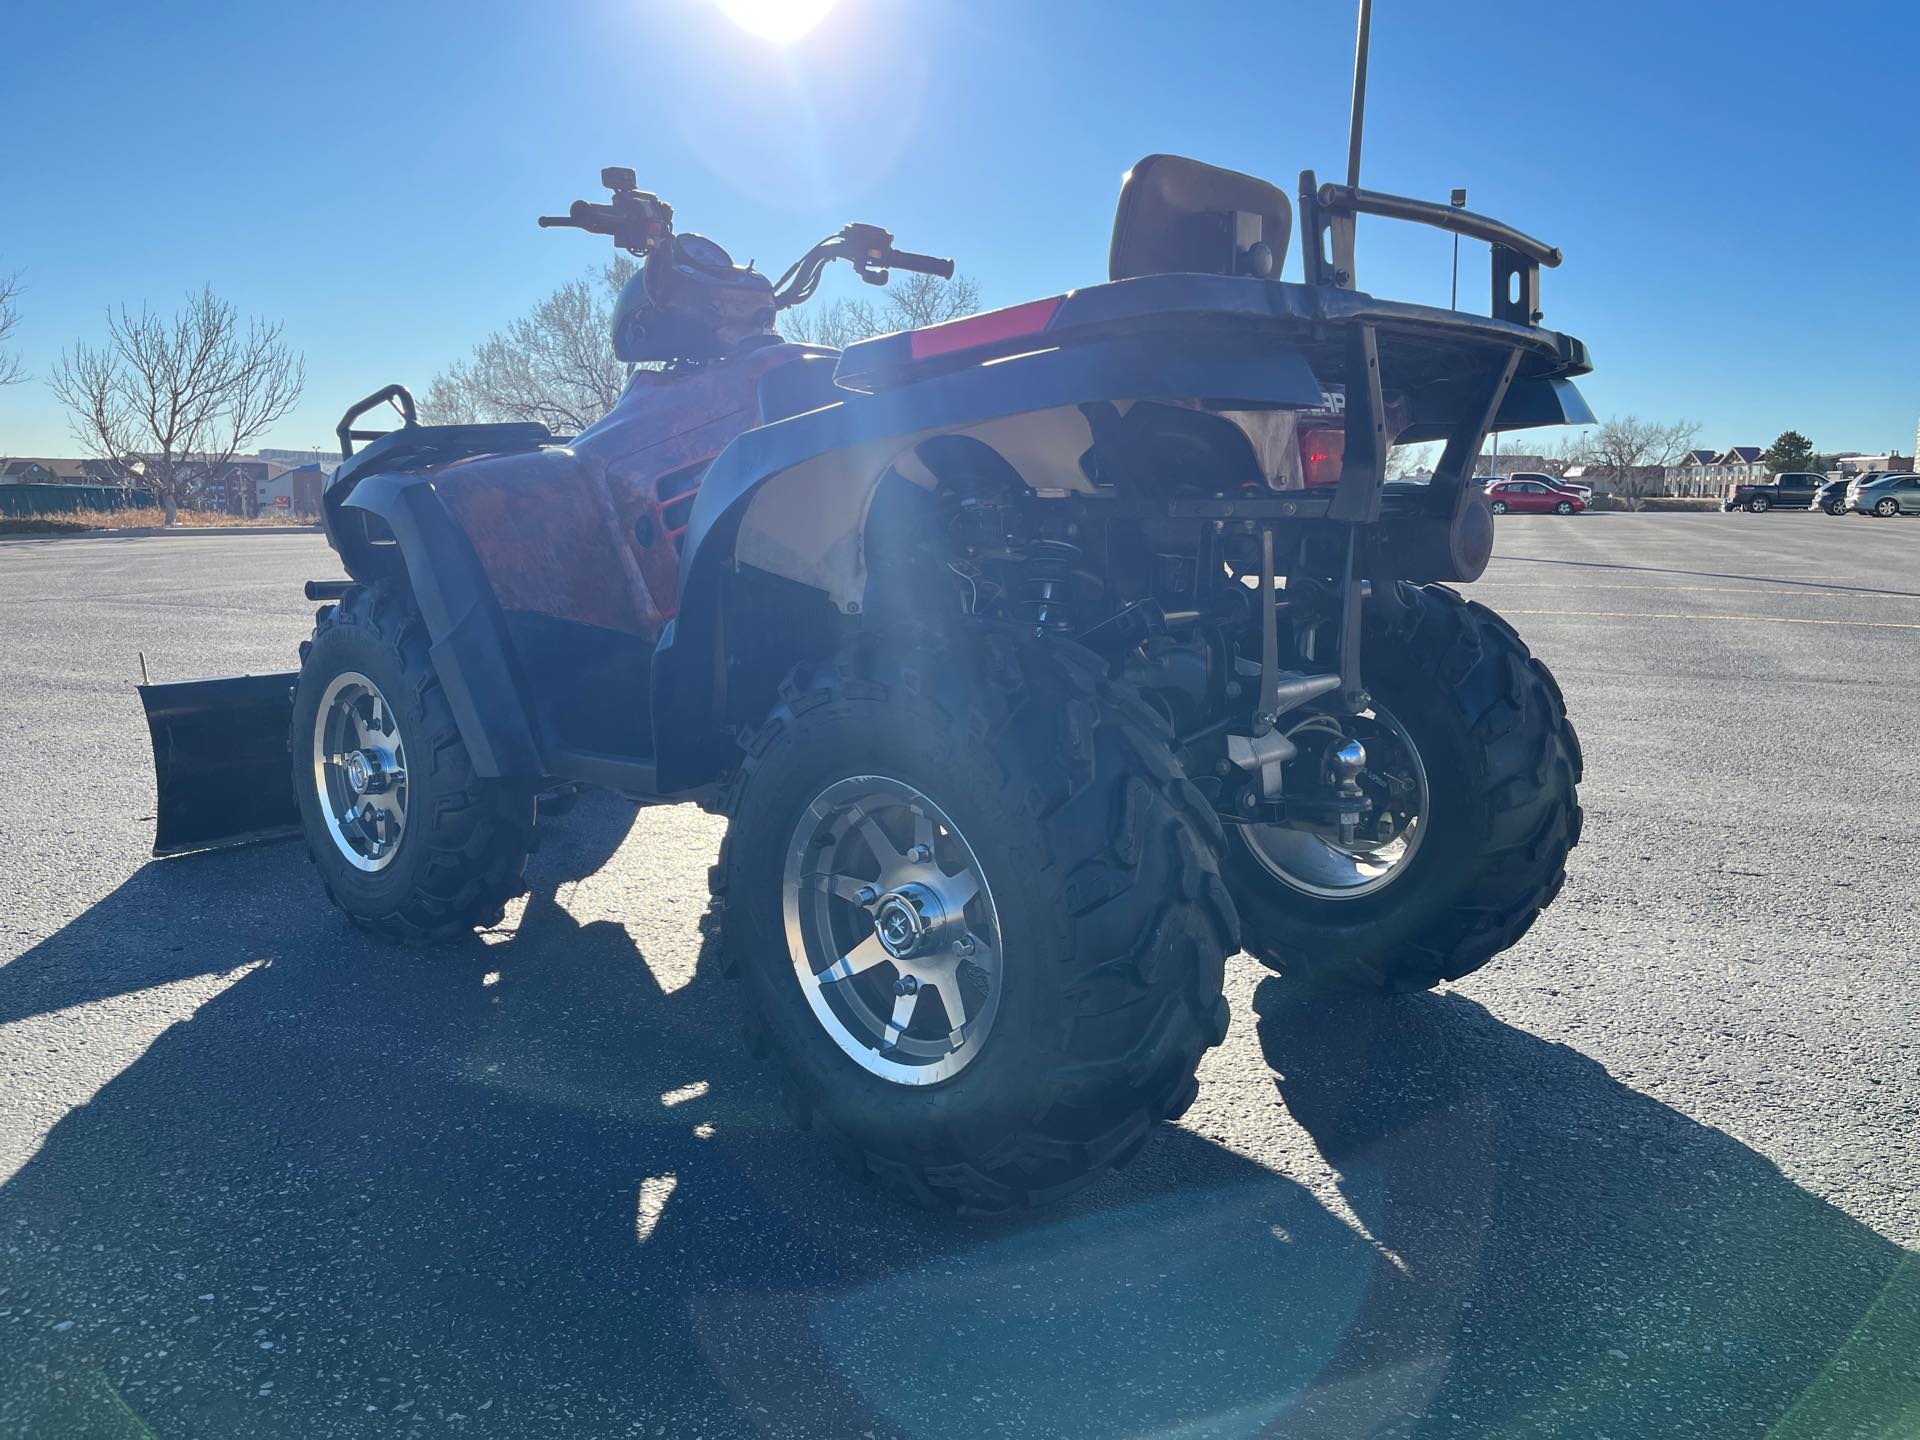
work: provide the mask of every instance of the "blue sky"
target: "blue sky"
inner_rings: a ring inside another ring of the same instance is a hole
[[[1353,6],[1346,0],[1168,4],[1165,0],[845,0],[815,31],[784,51],[740,31],[704,0],[322,4],[9,0],[0,9],[0,53],[9,56],[6,143],[0,146],[0,271],[24,270],[22,345],[35,381],[0,393],[0,453],[73,453],[63,416],[41,381],[65,344],[98,334],[108,304],[175,301],[207,281],[245,311],[279,319],[309,362],[306,397],[268,444],[323,444],[346,403],[391,378],[416,385],[545,292],[612,253],[601,239],[535,229],[532,217],[595,191],[600,166],[627,163],[694,228],[776,272],[816,238],[855,218],[889,226],[903,246],[956,256],[996,305],[1101,280],[1118,179],[1140,155],[1162,149],[1269,176],[1290,190],[1301,167],[1343,168]],[[1891,97],[1919,82],[1920,7],[1893,3],[1377,0],[1365,183],[1437,199],[1465,184],[1475,206],[1563,246],[1568,263],[1545,277],[1547,323],[1586,338],[1597,360],[1586,390],[1597,412],[1699,420],[1701,444],[1765,443],[1791,425],[1825,448],[1911,448],[1920,407],[1920,107]],[[1437,232],[1363,221],[1358,262],[1363,289],[1445,303],[1450,248]],[[1462,294],[1484,309],[1485,248],[1462,246]]]

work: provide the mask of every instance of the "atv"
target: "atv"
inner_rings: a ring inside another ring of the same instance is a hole
[[[841,258],[875,285],[902,269],[950,276],[951,262],[900,250],[883,228],[850,224],[772,280],[692,233],[626,169],[602,172],[612,198],[539,221],[604,236],[643,262],[617,302],[612,347],[637,369],[615,409],[570,440],[535,424],[422,425],[406,389],[392,384],[347,411],[322,518],[350,581],[308,584],[323,604],[296,674],[145,687],[161,787],[160,853],[299,829],[332,901],[363,929],[413,947],[494,925],[520,886],[540,815],[581,786],[711,807],[731,822],[712,880],[722,957],[804,1117],[869,1176],[926,1205],[999,1212],[1062,1193],[1126,1158],[1195,1099],[1197,1063],[1226,1033],[1223,964],[1240,945],[1307,988],[1418,989],[1467,974],[1519,939],[1558,891],[1579,829],[1580,749],[1555,681],[1507,624],[1449,588],[1483,573],[1494,530],[1473,466],[1489,431],[1591,420],[1570,379],[1590,368],[1581,342],[1540,327],[1539,274],[1560,252],[1478,213],[1300,177],[1303,283],[1281,281],[1295,207],[1277,186],[1182,157],[1150,155],[1124,179],[1105,283],[835,350],[781,340],[775,324]],[[1376,299],[1355,287],[1353,237],[1361,213],[1421,222],[1491,242],[1489,316]],[[1386,483],[1391,446],[1445,442],[1431,484]],[[363,431],[362,416],[390,403],[402,423]]]

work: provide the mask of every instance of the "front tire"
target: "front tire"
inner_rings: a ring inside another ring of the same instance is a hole
[[[1571,516],[1574,512],[1574,508],[1571,502],[1562,500],[1555,505],[1555,514],[1562,516]]]
[[[339,603],[320,610],[296,686],[290,748],[303,832],[327,893],[357,926],[382,938],[410,945],[437,943],[500,921],[506,901],[519,893],[534,828],[534,797],[526,785],[478,777],[429,657],[427,631],[406,588],[392,580],[355,587]]]
[[[1583,815],[1576,799],[1583,757],[1557,684],[1511,628],[1493,612],[1442,587],[1400,585],[1397,602],[1369,609],[1362,649],[1366,688],[1412,744],[1423,780],[1419,839],[1385,883],[1312,886],[1273,861],[1281,849],[1233,828],[1223,864],[1251,952],[1277,971],[1311,986],[1403,991],[1424,989],[1470,973],[1519,940],[1563,887],[1566,857],[1579,838]]]
[[[991,1212],[1018,1210],[1073,1189],[1134,1153],[1159,1121],[1178,1117],[1194,1099],[1199,1058],[1225,1037],[1224,958],[1238,943],[1234,910],[1217,869],[1218,820],[1173,762],[1160,718],[1077,647],[994,631],[857,638],[835,663],[801,666],[752,738],[727,800],[731,824],[714,880],[724,965],[745,987],[750,1041],[780,1062],[796,1117],[822,1131],[853,1171],[927,1208]]]

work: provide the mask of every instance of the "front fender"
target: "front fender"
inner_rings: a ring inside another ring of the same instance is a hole
[[[357,482],[340,507],[377,517],[391,533],[402,558],[407,580],[430,636],[432,662],[479,776],[540,776],[542,759],[506,642],[503,624],[477,557],[427,477],[405,473],[372,475]]]

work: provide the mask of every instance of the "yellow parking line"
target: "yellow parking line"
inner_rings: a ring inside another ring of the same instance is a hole
[[[1499,614],[1552,617],[1615,618],[1750,623],[1778,623],[1827,626],[1851,626],[1865,628],[1890,628],[1906,630],[1920,630],[1920,623],[1744,615],[1722,615],[1694,613],[1630,612],[1586,610],[1532,610],[1501,607]]]
[[[1507,589],[1599,590],[1635,591],[1651,593],[1701,593],[1774,595],[1790,598],[1847,599],[1870,595],[1877,599],[1920,600],[1920,594],[1819,586],[1817,582],[1797,581],[1784,582],[1782,587],[1753,587],[1657,586],[1653,585],[1514,582],[1506,582],[1488,575],[1479,584]]]

